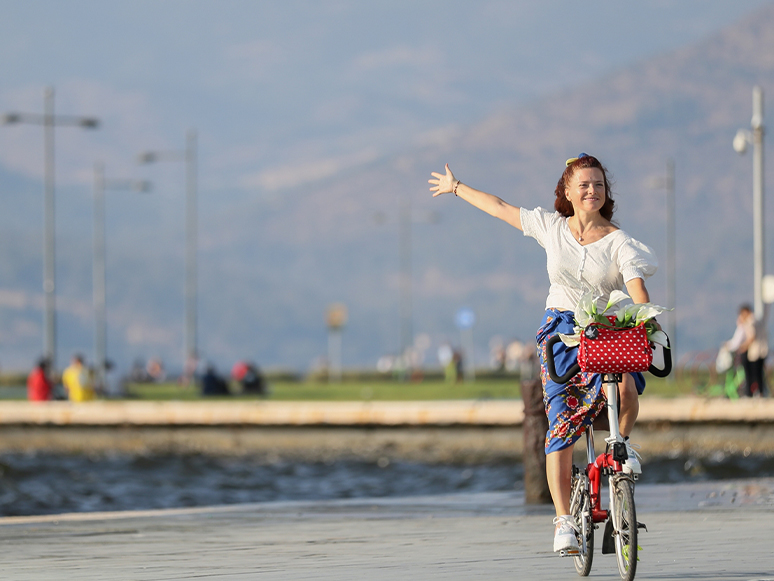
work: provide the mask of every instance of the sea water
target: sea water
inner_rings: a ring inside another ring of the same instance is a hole
[[[503,461],[483,464],[435,464],[391,460],[385,457],[374,461],[340,460],[325,462],[269,461],[259,457],[198,454],[93,454],[11,453],[0,455],[0,516],[33,515],[72,512],[129,510],[202,506],[287,500],[311,500],[463,493],[523,490],[523,467],[519,463]],[[706,458],[680,456],[650,459],[644,463],[641,483],[670,483],[774,476],[774,456],[748,456],[717,453]]]

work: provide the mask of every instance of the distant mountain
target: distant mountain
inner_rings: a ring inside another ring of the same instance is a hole
[[[282,284],[284,297],[295,296],[284,309],[274,310],[256,295],[250,306],[257,327],[270,326],[273,333],[254,332],[264,341],[260,349],[272,350],[273,335],[289,337],[285,345],[302,351],[315,345],[323,353],[322,313],[328,301],[341,300],[351,306],[351,323],[345,335],[345,362],[363,364],[398,348],[399,279],[398,226],[399,205],[410,200],[417,222],[413,228],[413,329],[430,334],[435,344],[445,339],[458,342],[452,315],[463,305],[477,312],[476,335],[479,362],[485,361],[488,340],[493,336],[532,338],[547,290],[543,251],[532,241],[452,197],[431,200],[425,184],[431,170],[440,171],[447,160],[460,179],[523,206],[551,206],[553,189],[567,157],[585,150],[599,156],[614,173],[620,226],[655,248],[665,264],[665,193],[648,185],[663,174],[668,156],[676,163],[678,246],[678,340],[681,351],[713,348],[732,333],[737,304],[752,298],[751,158],[740,158],[730,146],[738,127],[749,127],[752,85],[760,84],[774,96],[774,5],[697,45],[667,54],[525,108],[503,111],[471,127],[439,131],[436,144],[370,163],[341,179],[281,193],[297,202],[266,218],[258,203],[241,209],[228,220],[262,223],[264,232],[224,246],[220,252],[244,255],[253,240],[257,247],[255,274]],[[654,301],[665,302],[664,268],[648,282]],[[428,211],[442,214],[438,224],[420,223]],[[380,227],[371,219],[376,212],[386,213],[391,219]],[[307,329],[290,338],[283,329]],[[221,325],[224,337],[231,327]]]
[[[309,179],[301,186],[242,196],[226,192],[201,192],[200,343],[203,355],[227,369],[238,358],[248,357],[265,366],[304,369],[326,352],[325,309],[332,302],[345,302],[350,312],[343,340],[344,366],[373,366],[380,355],[397,352],[400,345],[400,257],[402,209],[411,204],[412,333],[429,335],[426,363],[436,365],[435,350],[442,341],[460,343],[453,316],[463,306],[475,310],[476,362],[485,365],[490,338],[531,340],[541,315],[548,286],[543,251],[535,242],[451,196],[431,199],[426,179],[448,161],[459,179],[525,207],[551,206],[553,190],[567,158],[585,150],[601,158],[614,175],[619,224],[637,238],[653,246],[665,264],[664,192],[647,184],[663,174],[667,157],[675,160],[678,234],[678,343],[681,352],[713,348],[732,334],[737,304],[752,299],[751,157],[740,158],[730,146],[737,128],[750,126],[752,85],[761,84],[771,104],[774,93],[774,8],[773,4],[699,44],[658,57],[520,109],[505,109],[473,126],[439,128],[424,147],[411,147],[391,157],[369,158],[334,178]],[[182,350],[182,229],[160,234],[153,212],[178,212],[181,206],[167,198],[142,205],[112,200],[109,265],[110,355],[125,365],[135,356],[160,355],[174,367]],[[60,349],[63,357],[75,348],[90,350],[90,239],[68,231],[68,215],[90,211],[88,195],[75,192],[59,216],[63,224],[60,273],[64,308]],[[40,314],[32,307],[13,307],[13,289],[36,292],[34,231],[17,230],[25,251],[5,254],[5,301],[0,309],[3,325],[0,365],[34,357]],[[648,282],[654,302],[665,302],[664,268]],[[5,231],[7,246],[17,245]],[[774,225],[767,210],[767,228]]]

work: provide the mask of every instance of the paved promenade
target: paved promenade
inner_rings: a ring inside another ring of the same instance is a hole
[[[260,579],[282,580],[327,579],[362,581],[432,579],[552,580],[577,578],[571,560],[558,557],[551,552],[552,527],[549,507],[526,508],[516,492],[378,500],[359,500],[306,503],[277,503],[164,511],[0,518],[0,542],[3,548],[2,578],[6,580],[169,580],[190,579],[237,580]],[[684,580],[774,581],[774,553],[771,548],[774,528],[774,479],[687,485],[642,485],[637,488],[639,519],[649,527],[640,537],[641,553],[637,579]],[[598,547],[591,576],[596,579],[619,579],[613,556],[600,554]]]

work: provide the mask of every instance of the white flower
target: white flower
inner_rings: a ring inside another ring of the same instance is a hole
[[[583,295],[579,300],[578,304],[575,311],[575,319],[578,325],[582,328],[584,328],[594,321],[597,313],[597,299],[591,291]]]
[[[620,307],[616,313],[616,321],[619,327],[625,327],[630,326],[631,321],[635,320],[640,309],[641,304],[631,304]]]
[[[607,312],[611,308],[615,305],[622,301],[630,298],[627,294],[620,290],[614,290],[610,295],[607,305],[603,311],[603,314]]]
[[[560,333],[558,333],[562,341],[566,346],[571,347],[578,346],[580,343],[580,332],[573,335],[567,335]]]
[[[620,306],[615,313],[615,327],[620,329],[635,327],[645,323],[649,341],[668,348],[668,339],[666,334],[658,328],[657,323],[652,322],[654,318],[666,311],[673,310],[650,303],[640,303]],[[621,301],[631,298],[621,290],[614,290],[610,295],[606,307],[602,312],[598,313],[597,301],[602,297],[595,296],[592,292],[585,293],[580,299],[576,308],[575,315],[576,324],[573,335],[559,334],[565,345],[572,347],[580,343],[580,334],[585,328],[594,323],[608,325],[608,320],[605,313]]]
[[[668,340],[667,336],[665,332],[661,330],[657,330],[654,332],[648,334],[648,340],[653,343],[660,345],[666,348],[669,348]]]
[[[649,303],[645,303],[638,305],[640,308],[636,315],[636,325],[638,325],[654,318],[668,310],[664,307],[663,307]]]

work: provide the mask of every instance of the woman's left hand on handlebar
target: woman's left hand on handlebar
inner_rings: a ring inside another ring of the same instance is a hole
[[[452,192],[454,184],[457,180],[456,180],[447,163],[445,166],[445,175],[440,173],[432,172],[431,175],[436,179],[429,179],[427,182],[434,186],[429,189],[433,193],[433,197],[436,197],[442,194]]]

